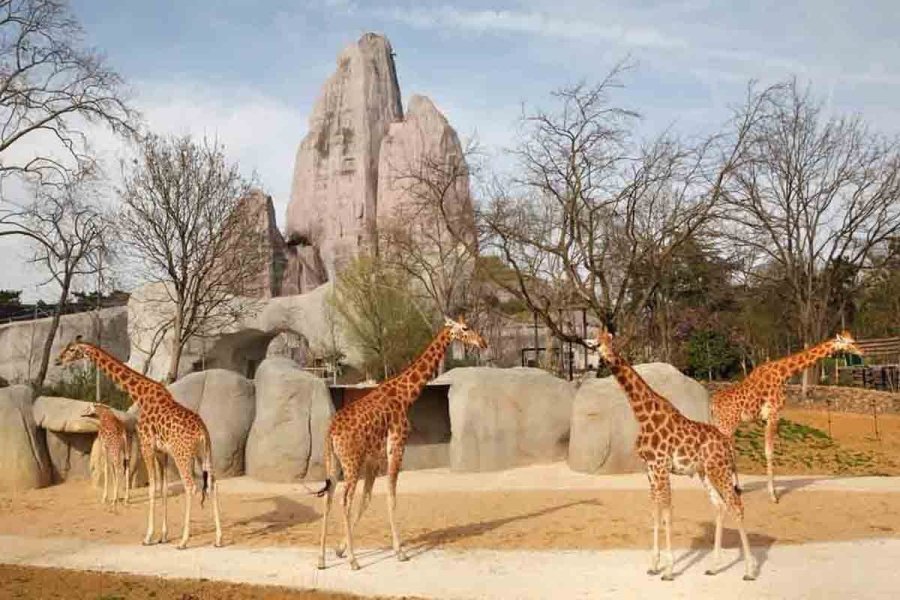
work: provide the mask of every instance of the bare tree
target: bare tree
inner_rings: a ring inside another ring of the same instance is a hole
[[[427,148],[422,154],[401,165],[392,165],[392,185],[398,189],[401,201],[390,214],[380,218],[378,230],[378,252],[382,265],[403,271],[414,282],[413,288],[433,305],[433,313],[443,319],[444,315],[456,314],[466,303],[467,288],[471,282],[477,253],[477,242],[469,184],[470,170],[468,158],[474,156],[476,149],[472,143],[461,153],[447,153],[443,147]]]
[[[0,182],[9,174],[29,174],[56,181],[89,166],[92,161],[87,150],[85,127],[90,124],[103,124],[120,133],[133,132],[136,115],[126,104],[121,77],[107,66],[97,51],[82,46],[82,30],[69,11],[67,2],[58,0],[0,0]],[[10,152],[28,140],[42,141],[42,151],[37,153]]]
[[[512,153],[517,160],[516,174],[504,182],[498,178],[490,185],[488,201],[480,215],[481,248],[501,257],[515,274],[495,282],[523,301],[560,340],[582,343],[580,332],[566,323],[571,320],[566,307],[584,308],[608,327],[616,327],[628,337],[643,319],[646,308],[677,251],[684,243],[702,234],[714,215],[724,182],[740,159],[746,130],[756,115],[751,111],[730,138],[717,136],[690,147],[666,134],[645,145],[636,140],[633,130],[638,114],[611,105],[609,94],[619,86],[621,67],[616,67],[603,81],[592,87],[580,85],[554,93],[560,105],[556,112],[539,111],[522,117],[523,137]]]
[[[793,80],[758,93],[751,89],[747,106],[737,111],[739,120],[752,108],[755,113],[744,158],[726,187],[727,239],[747,257],[746,271],[755,282],[782,285],[791,302],[796,337],[805,346],[824,338],[841,320],[841,304],[858,290],[864,279],[858,275],[870,266],[878,248],[892,248],[886,242],[900,232],[900,151],[897,142],[872,134],[858,117],[827,116],[820,102]]]
[[[248,307],[240,298],[256,296],[259,292],[260,273],[265,269],[262,234],[256,226],[256,215],[244,201],[250,191],[250,183],[240,176],[237,165],[228,161],[221,146],[215,141],[196,142],[189,137],[164,138],[150,135],[142,142],[140,155],[130,172],[125,173],[125,182],[120,194],[122,201],[121,232],[131,257],[142,270],[141,277],[144,281],[161,284],[160,300],[166,304],[171,317],[157,323],[159,329],[165,328],[172,352],[166,380],[173,381],[178,377],[182,352],[190,339],[214,334],[238,321]],[[158,335],[150,345],[159,345]]]
[[[67,304],[71,288],[78,280],[99,273],[106,252],[109,221],[99,208],[95,197],[98,192],[97,182],[87,176],[61,186],[34,186],[35,194],[32,202],[20,210],[7,213],[8,231],[27,237],[33,242],[34,254],[31,261],[49,275],[48,282],[55,282],[59,288],[58,300],[53,309],[51,324],[43,344],[38,371],[31,382],[35,389],[40,389],[46,378],[51,352],[61,316]]]

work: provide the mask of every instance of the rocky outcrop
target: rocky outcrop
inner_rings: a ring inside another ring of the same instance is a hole
[[[23,384],[0,389],[0,492],[16,492],[47,486],[50,482],[50,471],[43,440],[34,422],[31,389]]]
[[[455,471],[493,471],[529,464],[554,461],[565,458],[568,445],[571,410],[574,393],[572,385],[540,369],[528,368],[499,369],[470,367],[453,369],[435,380],[436,384],[450,383],[449,405],[452,436],[450,447],[450,468]]]
[[[338,58],[336,71],[326,82],[311,114],[308,132],[298,149],[286,222],[288,237],[298,236],[307,240],[319,251],[329,277],[333,279],[338,266],[356,254],[359,248],[371,243],[375,219],[380,144],[391,123],[402,118],[401,98],[390,42],[383,36],[367,32],[358,42],[347,47]]]
[[[404,120],[392,124],[382,143],[379,157],[377,223],[379,228],[390,226],[395,218],[406,221],[423,212],[414,199],[429,193],[417,180],[422,179],[429,182],[445,182],[450,187],[443,195],[444,207],[450,216],[456,217],[460,225],[471,226],[472,205],[463,149],[456,132],[429,98],[415,94],[410,100]],[[427,218],[436,218],[432,212],[426,212]]]
[[[242,289],[233,292],[259,298],[268,298],[281,295],[282,282],[288,262],[286,244],[277,226],[272,198],[258,189],[253,189],[245,197],[241,198],[232,217],[239,222],[238,239],[229,240],[229,246],[233,252],[243,254],[245,259],[259,260],[260,271],[257,277],[250,281],[242,282]]]
[[[638,432],[638,425],[626,396],[614,377],[586,379],[576,394],[572,412],[572,426],[567,463],[573,470],[591,473],[615,474],[644,471],[644,464],[633,449]],[[656,392],[667,398],[687,417],[699,421],[708,422],[709,397],[704,387],[694,380],[684,375],[674,366],[663,363],[638,364],[635,369]]]
[[[51,322],[50,317],[0,325],[0,376],[8,381],[23,382],[36,375],[40,364],[41,353]],[[86,341],[97,342],[98,324],[96,311],[62,315],[54,341],[46,380],[48,384],[58,381],[64,375],[65,367],[56,367],[53,361],[61,350],[78,335],[82,335]],[[129,352],[127,309],[119,306],[99,310],[100,344],[118,358],[127,360]]]
[[[190,374],[170,385],[169,389],[176,401],[199,414],[208,428],[213,450],[213,465],[217,477],[229,477],[244,474],[244,455],[248,434],[255,415],[254,387],[252,382],[234,372],[220,369],[213,369]]]
[[[246,454],[246,474],[254,478],[265,481],[292,481],[300,479],[321,479],[325,477],[323,461],[324,438],[330,418],[334,411],[329,392],[324,381],[303,371],[291,360],[284,358],[269,358],[259,366],[256,379],[256,414],[247,443]]]

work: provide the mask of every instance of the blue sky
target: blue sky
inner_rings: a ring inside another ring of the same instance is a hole
[[[511,142],[522,103],[547,106],[549,91],[569,83],[597,80],[625,56],[637,64],[617,100],[643,114],[647,133],[669,127],[689,135],[717,128],[728,116],[728,107],[740,102],[749,79],[768,82],[794,75],[809,83],[831,111],[860,113],[875,128],[890,134],[900,133],[900,47],[894,29],[900,15],[900,3],[894,1],[712,2],[701,0],[662,2],[523,0],[516,2],[442,2],[387,0],[260,1],[120,0],[116,2],[72,0],[72,9],[86,31],[87,42],[103,50],[111,64],[126,78],[150,127],[163,132],[217,135],[246,172],[256,171],[264,187],[274,196],[280,220],[287,202],[295,150],[306,130],[306,118],[341,49],[367,31],[384,32],[393,44],[404,99],[415,93],[429,95],[463,137],[475,134],[490,152]],[[24,268],[0,287],[25,286],[29,297],[35,296],[34,279]],[[99,151],[116,154],[115,143],[101,139]]]

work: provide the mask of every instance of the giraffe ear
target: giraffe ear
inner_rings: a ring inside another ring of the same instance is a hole
[[[445,315],[445,324],[444,322],[445,327],[452,327],[456,324],[455,323],[451,318]]]
[[[465,317],[465,313],[460,313],[457,319],[457,323],[465,325],[466,324]]]
[[[82,341],[82,334],[81,336],[80,334],[76,336],[75,341],[77,343],[81,343]]]

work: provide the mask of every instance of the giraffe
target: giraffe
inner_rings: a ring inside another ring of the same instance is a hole
[[[99,347],[82,341],[79,336],[63,349],[55,364],[60,365],[83,359],[91,360],[140,407],[137,428],[141,452],[146,465],[150,482],[148,526],[143,545],[153,544],[156,481],[160,480],[163,510],[160,543],[167,543],[167,503],[168,487],[166,479],[168,456],[172,456],[180,475],[186,495],[182,536],[177,548],[186,549],[190,531],[191,501],[197,490],[193,475],[194,460],[199,459],[201,463],[203,482],[201,493],[201,507],[210,492],[215,528],[215,546],[222,546],[222,534],[215,477],[212,468],[212,452],[209,432],[198,414],[177,403],[165,386],[135,371]],[[162,453],[162,461],[157,461],[156,452]]]
[[[457,339],[468,345],[483,349],[488,346],[483,338],[466,324],[461,316],[457,321],[448,318],[434,339],[419,356],[400,374],[384,382],[362,398],[341,408],[332,418],[325,441],[325,460],[326,478],[325,485],[317,494],[324,498],[318,569],[325,569],[325,549],[328,519],[339,467],[343,470],[345,480],[342,499],[342,508],[345,537],[343,544],[335,550],[339,558],[348,550],[352,570],[358,570],[359,566],[354,553],[352,529],[362,516],[370,500],[375,477],[386,469],[388,480],[388,495],[387,506],[394,553],[398,560],[404,561],[408,559],[402,549],[395,519],[396,487],[404,450],[410,429],[408,411],[440,364],[450,343]],[[363,494],[355,521],[351,523],[351,507],[356,486],[361,475],[364,479]]]
[[[785,403],[784,383],[793,375],[804,370],[824,358],[838,352],[848,352],[861,355],[862,351],[858,348],[852,335],[845,331],[836,336],[808,349],[774,361],[767,362],[754,369],[745,379],[715,393],[711,402],[711,420],[721,432],[732,438],[741,422],[761,418],[766,421],[765,438],[765,453],[769,495],[772,502],[777,503],[778,497],[775,490],[773,461],[779,414]]]
[[[106,504],[110,464],[112,464],[114,485],[113,492],[113,506],[118,502],[119,478],[119,466],[121,465],[124,476],[125,494],[124,503],[128,505],[130,493],[130,469],[131,437],[125,425],[106,404],[92,403],[82,416],[99,419],[98,438],[104,462],[103,480],[104,484],[102,502]]]
[[[748,539],[743,523],[743,507],[733,460],[732,441],[710,424],[694,421],[682,415],[670,401],[653,390],[614,348],[612,334],[602,330],[598,335],[596,343],[599,353],[626,394],[640,429],[635,443],[637,453],[646,463],[653,504],[653,546],[648,574],[655,575],[659,573],[659,529],[661,517],[665,527],[667,561],[663,569],[662,580],[672,581],[673,558],[671,547],[671,495],[670,474],[694,476],[698,474],[716,511],[713,565],[705,573],[714,576],[722,567],[721,540],[723,523],[726,511],[736,520],[741,540],[745,566],[744,580],[755,580],[756,563],[750,551]]]

